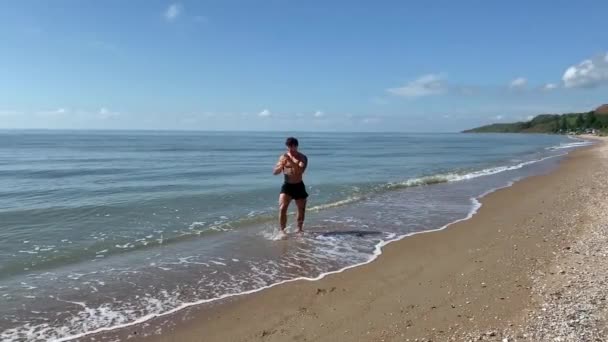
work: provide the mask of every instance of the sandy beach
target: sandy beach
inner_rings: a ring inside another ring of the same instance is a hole
[[[120,330],[88,337],[81,340],[206,341],[465,341],[476,340],[501,341],[608,341],[606,297],[608,293],[608,181],[608,143],[597,137],[598,144],[571,153],[553,173],[525,179],[481,198],[482,208],[470,219],[456,223],[441,231],[416,235],[385,246],[380,257],[372,263],[328,276],[318,281],[297,281],[213,305],[199,306]]]

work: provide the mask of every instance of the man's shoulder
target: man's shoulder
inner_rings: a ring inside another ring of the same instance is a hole
[[[302,159],[307,160],[308,160],[307,156],[305,154],[301,153],[300,154],[302,158]]]

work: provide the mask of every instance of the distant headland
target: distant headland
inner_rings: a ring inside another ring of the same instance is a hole
[[[593,110],[588,112],[557,114],[544,114],[538,115],[531,120],[525,122],[503,123],[497,123],[479,127],[463,131],[465,133],[541,133],[564,134],[581,134],[585,133],[589,134],[608,135],[608,104],[604,104]]]

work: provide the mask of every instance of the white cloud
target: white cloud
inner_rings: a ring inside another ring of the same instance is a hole
[[[534,115],[530,115],[526,117],[527,122],[528,121],[532,120],[535,116]]]
[[[189,117],[187,118],[183,118],[178,121],[182,124],[190,125],[193,124],[196,124],[200,122],[200,119],[198,118]]]
[[[271,116],[271,112],[267,109],[265,109],[258,113],[259,118],[260,117],[267,117]]]
[[[20,114],[20,112],[13,110],[0,110],[0,117],[2,117],[15,116]]]
[[[523,77],[518,77],[510,82],[509,87],[509,88],[514,89],[520,89],[524,88],[527,84],[527,79]]]
[[[97,116],[100,118],[106,120],[104,119],[109,119],[113,117],[119,116],[120,114],[119,112],[115,112],[111,111],[104,107],[103,107],[98,111]]]
[[[36,113],[36,114],[40,116],[44,116],[51,117],[60,116],[64,115],[68,113],[68,110],[64,108],[59,108],[54,110],[40,111]]]
[[[385,105],[389,103],[390,102],[386,99],[381,97],[374,97],[370,99],[373,104],[380,105]]]
[[[479,93],[479,88],[478,88],[471,86],[459,86],[455,87],[452,87],[451,90],[459,94],[468,96],[473,95],[475,95],[478,91]]]
[[[502,115],[499,115],[495,116],[496,121],[497,120],[501,120],[504,119],[504,116]]]
[[[558,86],[554,83],[548,83],[542,88],[545,90],[552,90],[557,88]]]
[[[599,55],[590,59],[585,60],[576,65],[571,66],[567,68],[562,77],[562,80],[566,88],[594,88],[608,83],[608,52],[605,56]]]
[[[366,117],[360,120],[362,121],[359,121],[363,124],[376,124],[381,122],[382,120],[381,118],[377,117]]]
[[[446,92],[447,88],[443,76],[438,74],[428,74],[422,76],[415,80],[410,82],[403,87],[395,88],[391,88],[386,91],[394,95],[406,97],[418,97],[441,94]]]
[[[164,13],[165,19],[171,22],[177,19],[177,17],[181,14],[183,10],[183,6],[182,5],[178,3],[174,3],[169,6]]]
[[[314,113],[314,117],[319,118],[324,116],[325,114],[325,113],[321,111],[317,111]]]

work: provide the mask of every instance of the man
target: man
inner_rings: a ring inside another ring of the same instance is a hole
[[[308,195],[303,180],[303,174],[307,167],[308,161],[307,157],[298,151],[298,140],[293,137],[289,137],[286,141],[287,153],[281,155],[273,171],[274,176],[284,172],[284,183],[281,188],[279,199],[279,222],[281,233],[285,233],[287,218],[287,210],[292,199],[295,200],[297,207],[297,225],[299,233],[303,231],[303,226],[305,215],[306,204]]]

